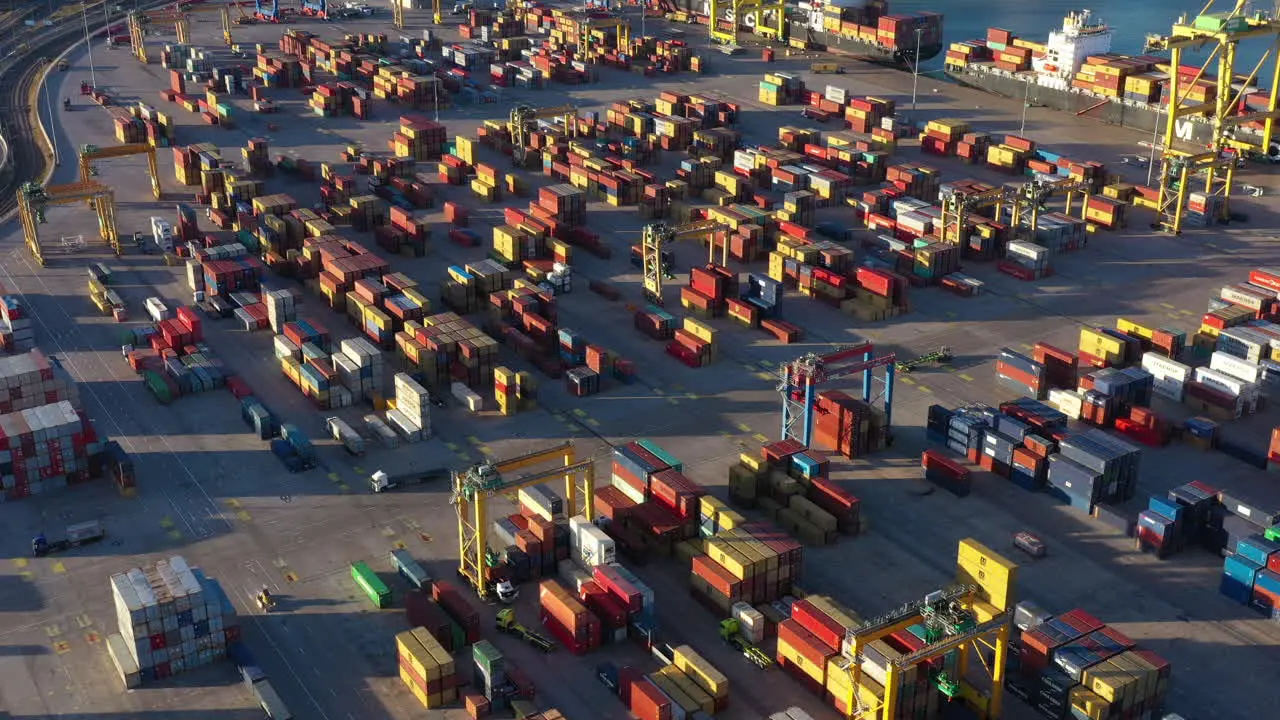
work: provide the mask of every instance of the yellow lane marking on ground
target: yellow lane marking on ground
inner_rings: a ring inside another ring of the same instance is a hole
[[[684,392],[685,389],[683,385],[677,383],[672,385],[672,389],[678,392]]]
[[[899,376],[896,381],[909,385],[916,385],[916,382],[912,379],[908,377],[904,376]]]
[[[732,433],[726,430],[722,429],[719,432],[719,434],[725,437],[732,437]]]
[[[238,509],[242,506],[239,500],[234,498],[229,499],[225,500],[226,504],[233,509]]]
[[[174,527],[174,523],[168,516],[162,518],[160,522],[160,526],[167,529]]]
[[[958,373],[958,377],[968,382],[973,382],[974,378],[965,373]]]
[[[344,483],[339,483],[338,486],[339,492],[342,494],[348,494],[351,492],[349,486]]]
[[[1170,310],[1176,310],[1175,306],[1169,303],[1165,302],[1160,302],[1159,305],[1162,309],[1163,308]]]
[[[327,476],[330,481],[334,482],[338,482],[342,479],[338,473],[330,472]]]
[[[465,452],[457,453],[457,457],[464,463],[468,463],[472,462],[472,458],[470,454]]]
[[[751,363],[747,363],[743,362],[745,363],[741,363],[742,367],[749,371],[755,371],[757,368],[757,366]]]
[[[29,565],[29,561],[25,558],[16,558],[11,561],[15,568],[21,569],[25,568]]]
[[[761,360],[757,363],[760,367],[767,368],[773,368],[774,364],[767,360]]]
[[[759,372],[755,375],[762,380],[767,381],[771,381],[775,379],[775,376],[769,373],[763,372]]]
[[[768,442],[769,438],[764,435],[760,433],[755,433],[752,437],[759,442],[764,443]]]
[[[285,580],[289,583],[296,583],[299,579],[296,573],[288,571],[284,573]]]
[[[932,393],[933,391],[929,388],[925,386],[921,385],[922,386],[918,386],[918,388],[921,392],[928,393]]]
[[[600,427],[600,422],[593,418],[588,418],[586,421],[588,425],[595,427]]]
[[[100,635],[96,632],[91,631],[86,633],[85,633],[84,637],[87,643],[92,644],[97,644],[101,639]]]
[[[396,540],[393,544],[394,549],[403,550],[407,549],[407,545],[401,540]]]
[[[446,448],[455,453],[459,451],[459,446],[451,442],[446,442],[445,445]]]
[[[948,311],[944,314],[950,319],[953,319],[957,317],[957,316],[954,312]]]
[[[178,530],[174,529],[168,532],[169,538],[174,541],[181,541],[184,536],[182,532]]]
[[[572,411],[575,416],[582,418],[587,416],[586,412],[580,408],[576,408],[572,410]]]
[[[663,389],[659,387],[654,387],[653,389],[652,387],[652,392],[657,395],[661,396],[665,394]]]
[[[76,617],[76,621],[78,625],[81,629],[86,629],[92,625],[92,619],[86,614],[82,614]]]
[[[50,624],[43,627],[48,637],[55,638],[61,635],[63,631],[60,625],[56,624]]]
[[[358,466],[354,466],[353,468],[354,472],[358,473],[359,474],[363,474],[365,471],[362,467]]]
[[[672,397],[667,397],[666,400],[670,405],[679,405],[680,403],[679,399]]]
[[[736,427],[743,433],[749,433],[753,430],[747,424],[743,423],[738,423]]]
[[[473,435],[466,438],[468,442],[473,446],[478,446],[482,444],[478,437]]]
[[[477,445],[475,449],[479,452],[484,455],[488,455],[492,452],[487,444],[481,444]]]
[[[55,561],[52,567],[52,571],[56,574],[65,574],[67,570],[64,564],[60,561]]]
[[[58,641],[52,644],[56,653],[60,655],[70,652],[71,648],[70,644],[65,641]]]
[[[389,526],[385,526],[382,530],[382,534],[386,537],[390,538],[395,537],[397,533],[394,529]]]
[[[1021,346],[1023,349],[1032,350],[1034,349],[1034,346],[1030,344],[1024,343],[1022,343]]]
[[[241,510],[236,513],[236,518],[243,522],[250,522],[252,519],[250,514],[245,511]]]
[[[25,580],[30,581],[34,581],[36,575],[31,571],[27,570],[19,573],[19,576]]]

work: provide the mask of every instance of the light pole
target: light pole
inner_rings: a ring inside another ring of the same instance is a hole
[[[1024,97],[1024,102],[1022,110],[1021,123],[1019,136],[1023,136],[1025,133],[1027,114],[1029,107],[1029,97],[1031,84],[1030,81],[1024,81],[1026,86]]]
[[[96,88],[96,75],[92,51],[92,45],[90,37],[89,25],[88,20],[87,11],[82,5],[82,16],[84,24],[86,46],[88,50],[88,57],[91,75],[91,86]]]
[[[47,111],[49,115],[49,125],[50,129],[49,136],[51,147],[55,162],[55,166],[60,166],[60,159],[57,144],[57,130],[51,97],[51,91],[48,80],[50,75],[45,69],[43,85]]]
[[[440,78],[436,76],[433,83],[433,95],[434,115],[434,119],[437,123],[439,120],[439,96],[438,91],[440,82]]]
[[[912,110],[913,116],[917,108],[917,99],[919,72],[919,67],[921,44],[922,28],[915,28],[916,43],[916,47],[914,59],[913,73]]]

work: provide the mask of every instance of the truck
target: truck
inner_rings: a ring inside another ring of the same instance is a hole
[[[328,417],[325,422],[328,430],[332,438],[341,442],[348,453],[354,456],[364,455],[366,446],[365,439],[346,421],[337,417]]]
[[[31,544],[33,556],[38,557],[59,553],[77,547],[99,541],[105,537],[105,532],[100,522],[94,520],[71,525],[66,528],[64,538],[51,541],[42,533],[33,538]]]
[[[280,428],[282,437],[294,450],[302,462],[304,470],[315,467],[317,460],[317,455],[314,447],[310,441],[298,427],[291,423],[282,423]]]
[[[391,489],[440,480],[447,480],[451,477],[448,468],[440,467],[426,470],[412,471],[390,475],[381,470],[375,471],[370,477],[371,488],[374,493],[380,493]]]

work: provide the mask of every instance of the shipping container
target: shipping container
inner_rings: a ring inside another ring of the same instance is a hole
[[[379,577],[363,560],[351,564],[350,569],[352,578],[373,604],[376,608],[382,609],[390,606],[392,601],[392,592]]]

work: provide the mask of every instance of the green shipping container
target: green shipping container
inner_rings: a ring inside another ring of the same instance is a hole
[[[142,374],[144,382],[149,391],[153,394],[160,403],[166,405],[172,402],[173,398],[168,385],[164,381],[162,377],[154,371],[144,370]]]
[[[679,472],[683,471],[683,465],[681,461],[654,442],[647,439],[641,439],[636,443],[672,468]]]
[[[449,617],[449,624],[452,642],[451,648],[455,649],[461,649],[467,645],[467,638],[465,629],[458,623]]]
[[[356,583],[366,594],[372,603],[380,609],[390,607],[392,600],[391,591],[371,569],[362,561],[351,564],[351,574]]]
[[[472,645],[472,656],[474,664],[488,677],[494,677],[494,671],[502,669],[503,665],[503,656],[500,651],[487,640],[482,640]]]

